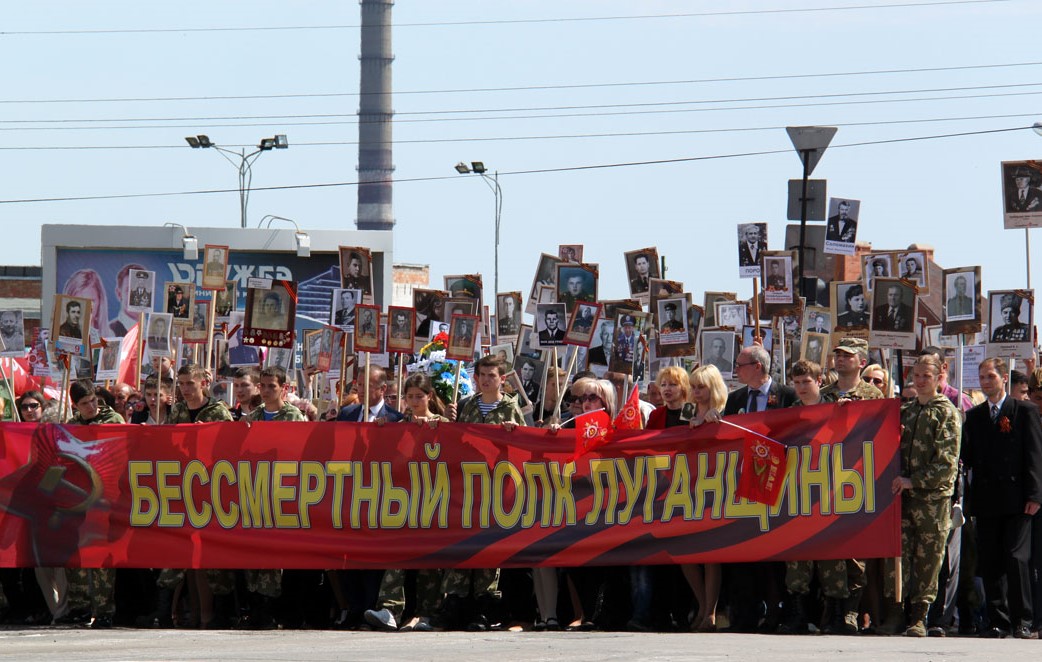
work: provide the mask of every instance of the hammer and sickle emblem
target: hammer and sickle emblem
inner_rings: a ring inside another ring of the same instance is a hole
[[[68,514],[81,514],[87,511],[100,498],[103,486],[100,477],[91,465],[83,459],[68,453],[58,453],[58,457],[68,462],[73,466],[54,465],[48,468],[38,486],[39,490],[52,497],[61,489],[65,493],[70,493],[80,500],[62,505],[55,505],[55,513],[51,519],[51,525],[56,527],[61,515]],[[89,484],[85,487],[66,478],[66,473],[71,468],[79,468],[85,473]]]

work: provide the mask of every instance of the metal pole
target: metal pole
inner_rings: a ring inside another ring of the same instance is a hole
[[[1030,254],[1030,228],[1025,227],[1025,243],[1026,265],[1026,277],[1027,289],[1031,290],[1031,277]]]
[[[496,170],[493,177],[494,185],[495,209],[495,253],[494,276],[494,289],[493,296],[498,295],[499,290],[498,281],[498,262],[500,239],[501,205],[501,193],[498,181],[498,170]]]
[[[810,171],[809,166],[809,162],[810,156],[813,150],[804,150],[801,152],[803,167],[801,205],[798,276],[799,276],[799,290],[809,303],[812,302],[816,303],[816,298],[812,298],[810,294],[808,293],[804,279],[804,259],[805,241],[807,218],[807,207],[808,183]]]

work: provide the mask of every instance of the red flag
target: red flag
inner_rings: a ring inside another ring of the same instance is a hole
[[[781,493],[782,482],[786,472],[787,455],[785,444],[759,436],[749,434],[744,441],[740,478],[734,495],[772,506],[777,503]]]
[[[611,430],[611,421],[606,411],[600,409],[575,417],[575,452],[571,459],[573,461],[585,454],[605,445],[609,441],[608,436]]]
[[[127,331],[120,349],[120,365],[118,373],[118,381],[124,383],[133,385],[137,383],[136,376],[140,369],[137,358],[137,348],[139,329],[139,325],[136,324]]]
[[[639,430],[643,428],[640,410],[638,386],[635,384],[632,392],[626,403],[622,406],[613,423],[616,430]]]

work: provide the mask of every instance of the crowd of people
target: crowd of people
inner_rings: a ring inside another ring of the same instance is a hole
[[[867,342],[845,337],[821,365],[804,359],[789,367],[787,385],[771,378],[771,355],[757,343],[742,349],[735,363],[738,388],[729,392],[720,371],[710,362],[688,371],[678,366],[663,367],[642,395],[641,414],[646,429],[715,424],[721,417],[780,408],[883,398],[901,398],[900,474],[889,487],[901,497],[902,563],[889,559],[829,559],[776,563],[505,569],[380,570],[0,569],[3,621],[16,624],[209,628],[369,628],[392,631],[535,629],[861,634],[954,635],[1036,638],[1042,625],[1042,581],[1042,429],[1038,405],[1042,400],[1042,370],[1011,371],[1003,359],[986,359],[979,366],[980,391],[962,392],[949,383],[943,351],[929,347],[913,360],[910,381],[898,390],[884,366],[868,364]],[[627,376],[548,368],[545,394],[534,421],[526,417],[506,378],[509,367],[491,354],[474,362],[475,394],[454,404],[442,402],[428,376],[417,372],[404,379],[400,390],[382,367],[371,368],[367,388],[353,387],[340,406],[323,413],[292,393],[282,368],[239,368],[233,377],[234,407],[211,396],[208,370],[189,363],[175,372],[167,362],[136,391],[125,383],[103,389],[87,379],[70,384],[71,425],[138,423],[147,425],[244,420],[248,422],[324,420],[434,426],[455,422],[494,424],[508,430],[530,423],[548,428],[548,434],[564,435],[581,413],[604,409],[612,419],[628,395]],[[62,407],[36,390],[16,399],[23,422],[61,422]]]

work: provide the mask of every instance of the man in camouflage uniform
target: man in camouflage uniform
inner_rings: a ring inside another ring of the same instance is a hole
[[[785,585],[789,594],[787,616],[777,629],[780,634],[807,634],[807,602],[814,570],[816,565],[821,589],[827,600],[827,620],[824,630],[825,634],[858,634],[857,620],[858,606],[865,583],[865,570],[863,562],[855,560],[834,559],[814,561],[786,561]],[[800,360],[791,367],[792,383],[800,400],[792,406],[806,406],[835,401],[834,394],[825,394],[821,389],[821,367],[815,363],[807,360]]]
[[[466,570],[452,569],[446,571],[442,589],[445,596],[437,622],[440,626],[449,628],[461,624],[469,631],[482,631],[490,628],[490,616],[502,597],[499,588],[499,568]],[[489,355],[478,360],[474,366],[478,392],[463,402],[460,407],[457,421],[463,423],[497,424],[509,431],[524,423],[524,416],[517,402],[516,395],[505,395],[502,390],[506,369],[502,360],[495,356]]]
[[[277,569],[269,570],[246,570],[245,575],[249,606],[242,613],[240,625],[253,629],[273,627],[272,612],[272,602],[282,595],[282,571]],[[285,401],[287,380],[287,375],[283,367],[271,366],[260,371],[259,390],[263,405],[252,410],[245,416],[245,420],[251,423],[265,421],[298,422],[307,420],[299,409]]]
[[[909,626],[905,631],[906,636],[926,637],[926,614],[937,593],[937,578],[944,555],[950,520],[950,503],[958,470],[961,434],[961,414],[939,390],[941,362],[936,355],[919,356],[913,368],[913,376],[917,392],[916,399],[903,404],[901,410],[902,431],[900,444],[901,474],[892,482],[892,492],[902,495],[902,593],[909,605]],[[892,559],[887,559],[884,593],[888,599],[887,617],[877,632],[884,634],[897,634],[902,628],[903,608],[895,599],[896,565]]]
[[[210,377],[206,370],[197,364],[187,364],[177,371],[176,384],[183,399],[172,406],[169,417],[169,424],[182,424],[232,421],[232,415],[224,403],[208,395],[207,390],[210,384]],[[199,594],[200,607],[199,620],[200,627],[214,627],[220,623],[227,611],[227,602],[231,599],[234,588],[234,577],[231,572],[224,570],[208,570],[204,571],[188,570],[185,577],[194,584]],[[157,582],[161,589],[171,584],[177,585],[177,570],[174,575],[161,575]]]
[[[110,568],[80,568],[71,572],[70,585],[87,585],[91,603],[91,620],[87,623],[90,628],[111,628],[116,608],[114,597],[115,593],[115,570]],[[80,425],[125,424],[124,418],[100,400],[92,380],[87,379],[74,382],[69,387],[69,397],[74,406],[75,411],[70,423]]]

